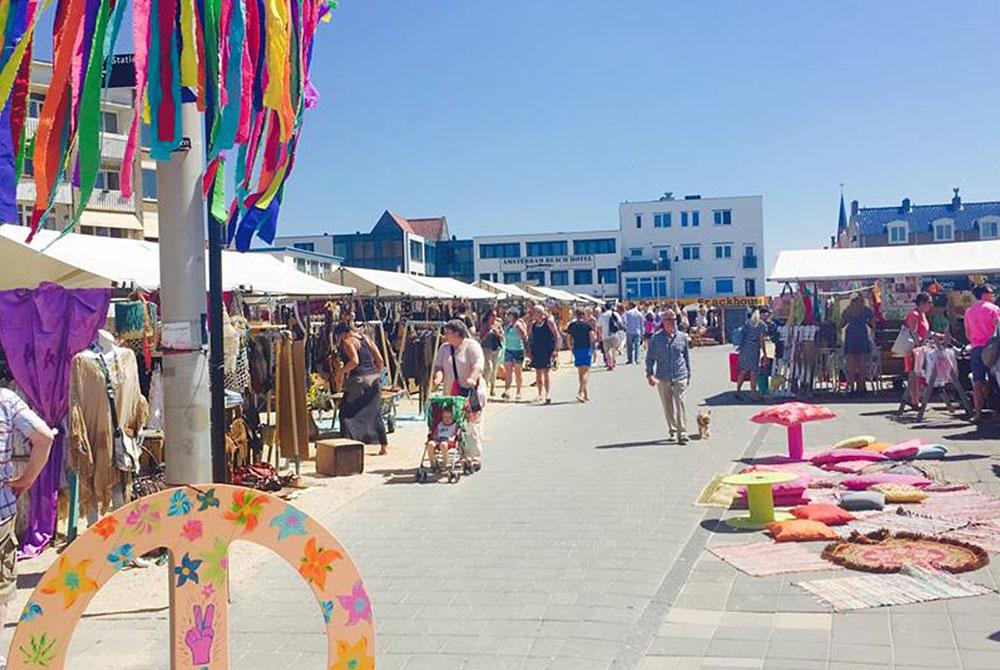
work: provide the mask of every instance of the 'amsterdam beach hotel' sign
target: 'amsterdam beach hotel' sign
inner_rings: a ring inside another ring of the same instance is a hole
[[[571,256],[553,256],[518,258],[508,258],[502,259],[502,267],[511,269],[554,268],[593,267],[595,263],[595,255],[573,255]]]

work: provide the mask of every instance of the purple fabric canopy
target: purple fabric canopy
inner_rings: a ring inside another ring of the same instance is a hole
[[[0,342],[14,378],[26,395],[30,405],[51,426],[58,426],[68,414],[71,359],[90,344],[106,320],[110,299],[110,289],[66,289],[53,283],[42,283],[38,288],[0,291]],[[55,530],[57,517],[57,497],[63,461],[63,435],[61,430],[53,445],[49,460],[31,490],[31,513],[22,542],[21,556],[30,557],[39,554],[49,542]]]

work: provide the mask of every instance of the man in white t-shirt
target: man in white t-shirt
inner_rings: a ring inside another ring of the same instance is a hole
[[[623,324],[620,316],[614,309],[610,303],[605,306],[605,309],[598,318],[598,332],[604,353],[605,364],[608,370],[613,370],[616,365],[616,351],[618,344],[618,340],[617,333],[622,330]]]

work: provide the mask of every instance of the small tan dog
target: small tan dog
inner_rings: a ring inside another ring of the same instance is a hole
[[[707,440],[710,436],[711,410],[706,410],[698,413],[697,418],[697,422],[699,438],[701,440]]]

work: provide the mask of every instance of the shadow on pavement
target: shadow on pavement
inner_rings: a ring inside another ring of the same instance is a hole
[[[595,446],[595,449],[617,449],[643,447],[658,446],[666,446],[670,445],[675,446],[682,446],[663,438],[665,439],[630,442],[599,445]]]
[[[718,534],[736,534],[759,533],[759,529],[740,529],[727,525],[722,519],[706,519],[699,525],[706,531]]]

